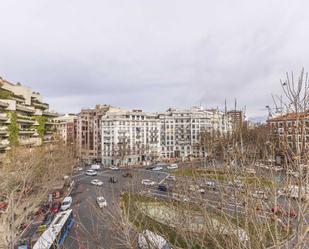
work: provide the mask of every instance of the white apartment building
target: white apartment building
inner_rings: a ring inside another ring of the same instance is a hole
[[[107,112],[102,118],[102,163],[105,165],[126,165],[139,164],[155,160],[160,157],[160,120],[158,119],[156,114],[145,113],[140,110],[114,112],[113,110]]]
[[[123,165],[138,164],[167,158],[179,158],[184,159],[190,157],[204,157],[206,154],[199,145],[201,132],[216,132],[220,134],[225,134],[231,131],[232,127],[231,121],[226,114],[215,109],[211,110],[205,110],[200,107],[194,107],[188,110],[176,109],[169,109],[163,113],[146,113],[139,110],[117,112],[109,111],[102,117],[102,163],[106,165]]]

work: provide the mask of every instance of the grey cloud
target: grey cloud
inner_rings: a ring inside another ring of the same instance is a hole
[[[16,0],[0,2],[0,31],[0,74],[9,80],[21,82],[42,93],[55,110],[76,112],[82,107],[90,107],[97,103],[104,103],[131,108],[142,108],[149,111],[164,110],[170,106],[185,107],[202,103],[208,107],[223,107],[224,99],[228,100],[229,107],[233,106],[234,97],[238,100],[239,106],[247,105],[247,115],[252,118],[259,118],[267,115],[264,106],[271,103],[271,92],[280,94],[279,79],[284,76],[285,71],[299,71],[304,65],[309,71],[307,42],[309,38],[308,21],[306,10],[309,5],[307,1],[282,1],[277,0],[245,1],[190,1],[180,0],[166,1],[162,0],[152,1],[133,0],[127,1],[64,1],[30,0],[24,3]]]

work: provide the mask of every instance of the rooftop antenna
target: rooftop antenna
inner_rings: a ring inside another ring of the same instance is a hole
[[[225,115],[227,112],[227,103],[225,98]]]

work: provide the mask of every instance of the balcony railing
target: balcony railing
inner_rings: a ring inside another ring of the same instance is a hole
[[[43,111],[43,115],[53,117],[58,117],[59,116],[58,113],[49,111]]]
[[[9,104],[0,100],[0,107],[4,107],[5,108],[9,106]]]
[[[35,113],[35,109],[32,107],[27,106],[19,104],[17,104],[16,107],[16,109],[21,111],[31,113]]]
[[[0,121],[7,121],[8,119],[8,117],[6,113],[0,113]]]
[[[19,132],[19,134],[24,134],[22,135],[29,134],[30,135],[31,134],[35,134],[36,132],[36,130],[34,129],[21,129]]]

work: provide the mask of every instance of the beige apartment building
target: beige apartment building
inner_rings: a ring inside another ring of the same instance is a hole
[[[4,152],[10,148],[12,144],[15,144],[27,146],[37,146],[51,141],[54,131],[54,123],[53,118],[57,117],[58,114],[49,110],[49,105],[43,102],[43,99],[41,94],[37,92],[33,92],[31,88],[24,86],[19,83],[13,84],[4,79],[0,78],[0,151]]]
[[[58,139],[62,140],[65,144],[70,145],[71,143],[71,145],[75,144],[77,135],[77,115],[73,114],[66,114],[58,117],[54,119],[57,137]]]
[[[205,132],[209,133],[216,132],[222,135],[231,131],[232,127],[230,120],[226,114],[216,109],[205,110],[201,107],[193,107],[190,109],[177,109],[169,108],[166,112],[157,114],[161,124],[161,153],[163,158],[177,158],[200,157],[205,157],[205,152],[198,146],[201,138],[201,134]]]
[[[78,151],[79,156],[81,160],[89,162],[100,162],[102,158],[101,157],[101,150],[102,152],[101,143],[101,120],[103,115],[108,111],[112,109],[114,110],[120,110],[109,105],[96,105],[95,108],[83,109],[81,111],[77,116],[76,129],[76,144]]]
[[[192,157],[202,157],[207,154],[198,145],[200,141],[201,133],[206,132],[210,133],[215,132],[223,135],[231,132],[232,126],[231,122],[226,114],[216,109],[209,110],[205,110],[201,107],[194,107],[190,109],[175,109],[171,108],[162,113],[147,113],[140,110],[125,110],[116,112],[108,111],[102,117],[102,163],[106,165],[124,165],[145,164],[163,159],[186,159]]]

